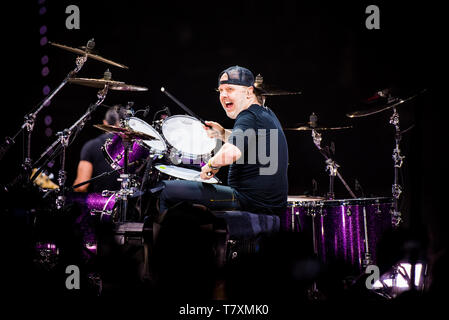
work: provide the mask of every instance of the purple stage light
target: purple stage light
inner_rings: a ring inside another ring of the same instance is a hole
[[[52,122],[52,117],[49,115],[48,115],[44,118],[44,122],[46,126],[49,126]]]
[[[40,34],[43,35],[47,32],[47,26],[43,25],[44,26],[41,26],[40,30]]]
[[[40,45],[43,46],[47,44],[48,42],[48,41],[47,37],[43,36],[45,37],[42,37],[40,41]]]
[[[45,94],[45,96],[49,94],[50,90],[50,87],[47,85],[46,84],[43,88],[43,91],[42,89],[44,96]]]
[[[46,77],[49,73],[49,69],[46,65],[42,70],[41,73],[43,77]]]
[[[49,137],[52,136],[52,129],[48,127],[47,129],[46,127],[45,134],[48,138]]]

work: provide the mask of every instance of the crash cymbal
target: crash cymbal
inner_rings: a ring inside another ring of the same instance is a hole
[[[118,134],[124,138],[127,139],[132,139],[153,140],[158,140],[157,138],[142,132],[136,131],[129,129],[126,128],[103,124],[98,124],[93,126],[95,127],[102,130],[106,132]]]
[[[391,109],[411,100],[418,96],[418,95],[423,93],[428,89],[425,89],[418,93],[405,99],[395,98],[393,98],[389,97],[387,102],[384,104],[380,106],[375,107],[368,110],[364,110],[356,111],[349,113],[346,114],[347,117],[352,118],[356,118],[360,117],[369,116],[375,114]]]
[[[87,52],[87,57],[106,63],[114,66],[126,69],[130,69],[128,67],[122,64],[117,63],[111,60],[105,58],[93,53]],[[50,45],[63,49],[70,52],[79,54],[80,55],[85,55],[86,53],[85,47],[82,49],[75,48],[60,44],[52,42],[49,42]]]
[[[115,90],[126,91],[147,91],[149,88],[127,84],[123,82],[101,78],[102,79],[86,78],[69,78],[68,82],[81,85],[97,88],[103,88],[107,84],[109,85],[109,89]]]
[[[334,127],[320,127],[304,126],[301,126],[297,127],[289,128],[285,128],[282,130],[299,131],[304,131],[313,130],[320,131],[335,130],[339,130],[348,129],[352,128],[352,126]]]
[[[290,95],[294,95],[301,94],[301,92],[299,91],[290,91],[278,88],[278,87],[270,85],[263,83],[263,77],[259,74],[258,74],[255,79],[254,86],[259,93],[264,96],[269,96]]]

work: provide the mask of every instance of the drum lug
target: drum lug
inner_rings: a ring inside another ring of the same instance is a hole
[[[346,214],[348,217],[352,215],[352,212],[349,206],[346,211]]]
[[[362,261],[362,267],[365,268],[369,265],[372,265],[373,263],[373,259],[372,261],[371,254],[369,252],[365,252],[364,257]]]

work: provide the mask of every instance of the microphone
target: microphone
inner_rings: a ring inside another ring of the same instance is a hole
[[[355,190],[357,191],[361,191],[362,197],[364,197],[364,193],[363,189],[360,184],[358,180],[356,178],[355,181]]]
[[[95,46],[94,38],[90,39],[87,43],[86,49],[88,49],[85,51],[89,52],[93,50]]]
[[[378,91],[377,94],[379,97],[385,98],[389,96],[390,94],[390,89],[385,89]]]
[[[166,111],[168,116],[169,116],[170,118],[171,114],[169,107],[166,107],[165,110]]]
[[[310,127],[315,128],[317,125],[317,117],[314,112],[310,115],[309,119],[309,123]]]
[[[317,181],[314,179],[312,179],[312,195],[315,196],[318,189]]]
[[[148,114],[150,110],[150,106],[147,106],[144,111],[143,116],[144,118],[147,117]]]

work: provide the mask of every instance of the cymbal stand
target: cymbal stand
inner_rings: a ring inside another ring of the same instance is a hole
[[[104,88],[98,91],[97,96],[98,99],[96,103],[90,106],[84,115],[79,119],[69,128],[57,133],[59,137],[41,156],[35,163],[33,166],[34,167],[46,157],[47,158],[31,178],[31,181],[34,181],[47,164],[59,154],[60,154],[62,148],[61,164],[61,168],[58,175],[59,188],[56,203],[57,209],[63,209],[65,202],[65,197],[64,197],[66,177],[65,166],[65,157],[66,149],[71,142],[70,139],[73,133],[77,134],[81,131],[87,121],[90,117],[91,113],[95,111],[98,106],[105,100],[108,90],[110,84],[105,84]]]
[[[130,175],[128,171],[129,151],[130,146],[132,146],[132,141],[127,138],[123,138],[124,154],[124,173],[120,175],[119,181],[121,182],[121,187],[118,193],[118,198],[120,201],[120,211],[119,222],[127,222],[128,197],[130,195],[132,195],[133,191],[130,187],[131,183],[130,179]]]
[[[326,153],[321,146],[321,141],[322,139],[321,134],[314,129],[312,129],[312,136],[314,144],[325,159],[326,169],[329,173],[329,191],[327,194],[327,199],[330,200],[334,199],[335,196],[334,191],[334,185],[335,175],[339,178],[347,190],[353,198],[356,198],[355,194],[354,194],[349,186],[338,171],[339,165],[330,157]]]
[[[394,199],[392,211],[392,223],[396,228],[402,222],[401,213],[399,210],[399,199],[402,192],[402,188],[398,182],[399,170],[402,166],[405,156],[401,156],[400,143],[402,137],[402,133],[400,130],[400,125],[399,114],[397,111],[396,107],[393,108],[393,113],[390,119],[389,123],[393,125],[395,129],[395,146],[392,157],[394,162],[394,182],[392,186],[392,194]]]
[[[34,128],[35,120],[38,114],[51,100],[62,88],[68,81],[71,78],[78,73],[83,66],[87,59],[87,54],[94,48],[95,44],[92,38],[88,42],[86,46],[85,55],[76,57],[76,67],[71,71],[67,75],[59,85],[57,88],[56,88],[48,95],[45,98],[35,109],[35,110],[29,113],[24,117],[25,121],[19,130],[12,138],[8,137],[5,138],[5,144],[0,147],[0,161],[8,150],[15,142],[15,140],[20,133],[26,128],[27,134],[27,145],[26,154],[22,166],[28,174],[31,170],[31,135]]]

